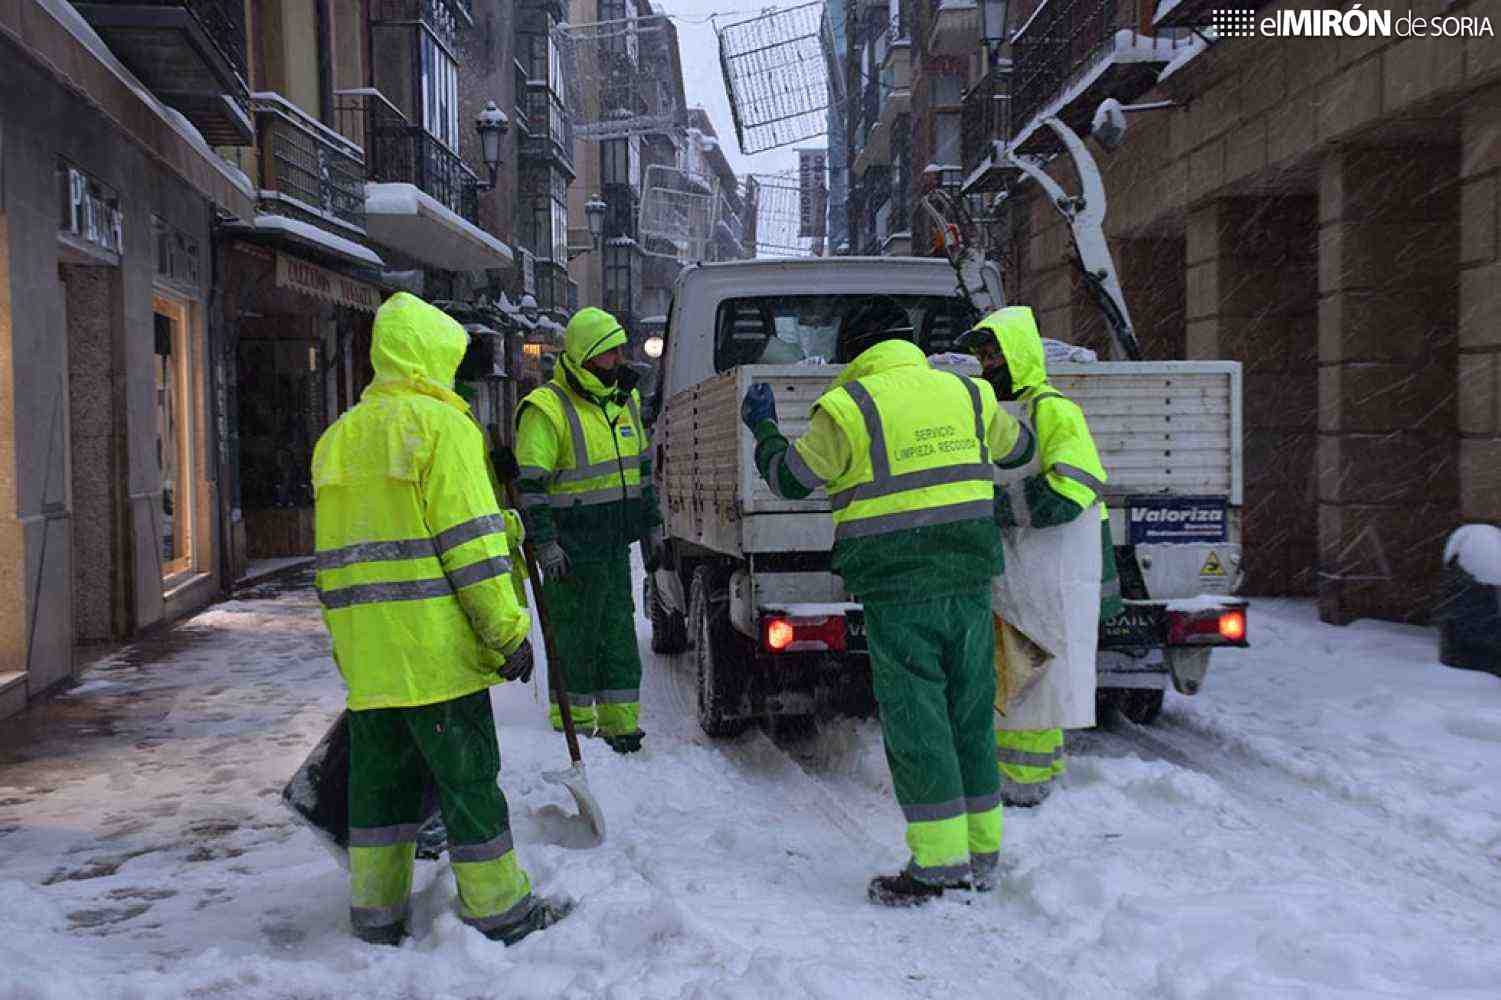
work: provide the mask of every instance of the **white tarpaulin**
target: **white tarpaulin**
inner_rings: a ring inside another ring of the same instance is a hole
[[[1096,654],[1100,601],[1101,557],[1100,510],[1097,504],[1069,523],[1047,528],[1013,528],[1002,531],[1006,571],[992,585],[992,610],[1045,653],[1048,659],[1011,686],[1013,698],[996,717],[997,727],[1008,731],[1091,727],[1095,724]],[[998,474],[998,481],[1009,484],[1013,507],[1024,522],[1022,480],[1040,470],[1036,457],[1026,467]],[[1008,643],[1008,671],[1017,671],[1023,650]]]

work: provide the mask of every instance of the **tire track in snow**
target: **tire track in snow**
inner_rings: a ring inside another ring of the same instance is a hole
[[[1451,844],[1441,851],[1419,833],[1408,833],[1402,820],[1373,805],[1323,791],[1245,748],[1190,727],[1172,716],[1163,716],[1154,726],[1138,726],[1122,720],[1086,733],[1070,734],[1069,740],[1085,755],[1118,756],[1133,752],[1202,774],[1229,790],[1278,840],[1291,829],[1298,832],[1299,853],[1316,856],[1324,868],[1389,893],[1394,891],[1421,897],[1434,887],[1466,902],[1467,912],[1477,903],[1492,921],[1501,910],[1501,863],[1477,854],[1468,864],[1461,845]],[[1420,884],[1401,885],[1390,878],[1395,870],[1404,871]],[[1351,850],[1360,851],[1362,864],[1350,857]]]

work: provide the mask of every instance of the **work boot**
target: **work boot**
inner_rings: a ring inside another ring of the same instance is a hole
[[[982,893],[992,892],[998,883],[1000,872],[998,859],[982,860],[977,857],[972,859],[972,874],[970,882],[973,890]]]
[[[872,903],[893,907],[913,907],[923,905],[944,895],[944,887],[919,881],[912,877],[909,871],[904,870],[898,874],[875,876],[868,885],[868,898]],[[953,886],[953,888],[969,888],[966,884]]]
[[[353,927],[353,933],[358,939],[368,944],[394,947],[398,946],[407,935],[406,925],[404,921],[393,924],[371,928]]]
[[[1004,783],[1001,795],[1004,806],[1012,808],[1031,808],[1039,805],[1048,798],[1052,790],[1052,780],[1033,784]]]
[[[555,924],[569,914],[575,905],[571,899],[554,899],[538,897],[527,913],[517,921],[505,927],[486,932],[486,936],[492,940],[497,940],[508,946],[514,945],[530,934],[542,930]]]
[[[606,743],[616,752],[620,754],[628,754],[640,751],[644,737],[644,732],[639,729],[631,733],[616,735],[607,735],[601,734]]]

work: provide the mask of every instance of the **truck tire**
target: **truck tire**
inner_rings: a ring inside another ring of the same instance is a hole
[[[687,616],[670,610],[661,599],[649,573],[643,580],[644,602],[648,610],[651,626],[650,648],[654,653],[674,655],[684,652],[688,646]]]
[[[697,680],[698,723],[706,734],[715,738],[733,737],[745,731],[752,720],[745,717],[729,717],[740,705],[745,691],[745,675],[739,664],[754,655],[749,643],[735,631],[729,620],[727,587],[710,566],[698,566],[694,573],[690,589],[688,625],[693,635],[693,658]]]
[[[1113,688],[1098,691],[1097,709],[1102,709],[1096,715],[1103,714],[1104,709],[1113,708],[1129,721],[1139,725],[1148,725],[1156,721],[1163,708],[1165,691],[1160,689],[1125,689]]]

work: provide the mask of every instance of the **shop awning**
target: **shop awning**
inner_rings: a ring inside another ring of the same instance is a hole
[[[411,183],[368,183],[365,187],[366,230],[372,240],[439,269],[458,271],[473,271],[510,268],[514,259],[511,249],[503,242],[463,218]]]

